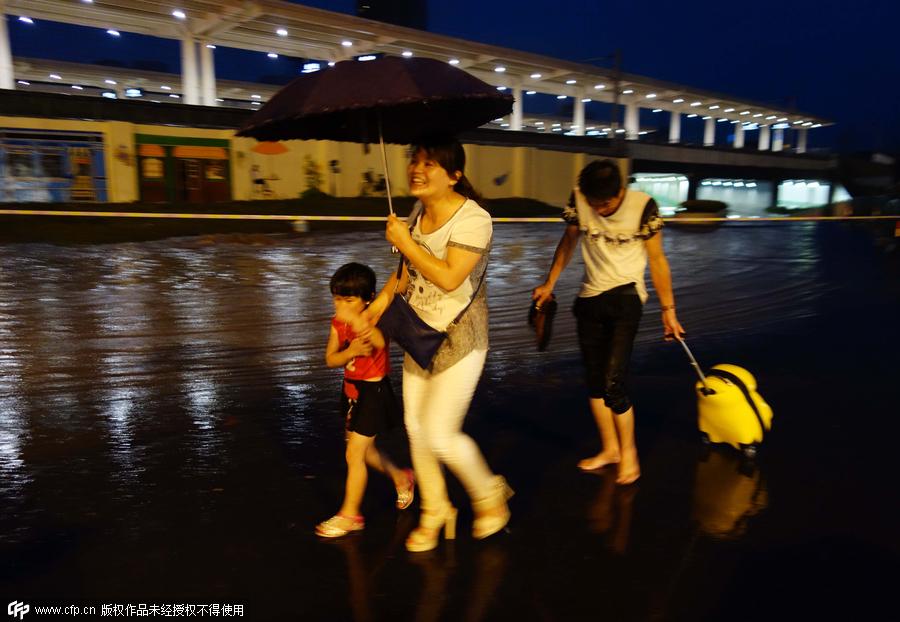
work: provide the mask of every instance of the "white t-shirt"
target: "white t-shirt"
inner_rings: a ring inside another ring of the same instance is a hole
[[[444,330],[469,303],[487,265],[486,261],[492,238],[492,223],[490,215],[473,200],[468,199],[442,227],[425,235],[421,230],[421,216],[417,221],[412,231],[412,238],[430,254],[441,260],[446,260],[448,248],[453,246],[481,254],[483,258],[459,287],[451,291],[443,290],[420,274],[414,265],[409,265],[409,284],[407,290],[407,299],[410,305],[424,321],[437,330]]]
[[[588,203],[577,187],[573,192],[574,205],[564,210],[563,217],[566,222],[578,226],[581,232],[581,247],[585,270],[580,297],[592,297],[619,286],[634,283],[641,301],[645,303],[648,297],[644,276],[648,260],[645,241],[657,233],[663,226],[655,201],[648,194],[628,189],[620,206],[614,213],[606,217],[600,216]]]

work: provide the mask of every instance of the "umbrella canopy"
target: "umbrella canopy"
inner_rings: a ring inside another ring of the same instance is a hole
[[[382,140],[390,143],[409,144],[428,135],[452,135],[478,126],[509,113],[512,108],[513,98],[469,74],[445,62],[426,58],[404,58],[387,56],[372,61],[362,62],[354,60],[343,61],[330,68],[300,76],[277,93],[239,129],[238,134],[264,141],[291,139],[312,139],[372,143]]]

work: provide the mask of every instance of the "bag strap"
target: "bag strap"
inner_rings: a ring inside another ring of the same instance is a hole
[[[752,398],[749,390],[744,382],[736,375],[724,370],[713,368],[707,372],[707,375],[722,378],[729,381],[740,389],[744,395],[748,403],[751,407],[761,428],[761,438],[765,438],[766,430],[763,420],[757,406]]]
[[[486,277],[487,268],[486,266],[473,293],[469,302],[451,322],[448,326],[456,325],[468,309],[474,302]],[[411,233],[414,228],[417,220],[423,210],[423,206],[421,202],[417,201],[407,219],[407,223]],[[403,264],[407,261],[407,258],[401,254],[396,274],[397,278],[394,293],[396,295],[402,273]]]

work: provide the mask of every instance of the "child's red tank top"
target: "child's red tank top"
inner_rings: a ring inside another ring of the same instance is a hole
[[[344,368],[344,376],[346,380],[359,380],[363,381],[387,376],[390,370],[390,362],[387,341],[385,347],[380,349],[376,349],[368,356],[358,356],[351,360]],[[337,332],[340,350],[346,349],[356,336],[350,325],[333,318],[331,323]],[[344,390],[349,398],[356,399],[358,394],[352,383],[344,382]]]

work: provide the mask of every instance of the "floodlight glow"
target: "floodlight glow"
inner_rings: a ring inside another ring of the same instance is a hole
[[[205,47],[208,49],[217,49],[217,46],[213,44],[207,44]]]
[[[280,56],[277,53],[271,52],[267,54],[268,58],[275,59],[276,59]]]
[[[739,113],[741,115],[749,115],[750,113],[750,112],[745,110]]]
[[[596,90],[601,90],[605,88],[605,84],[598,84],[594,86],[595,91]]]
[[[186,15],[184,11],[176,9],[172,11],[172,15],[178,19],[182,20],[186,19]]]
[[[588,103],[592,101],[592,99],[588,98],[584,98],[580,100],[582,101],[580,102],[584,103]]]
[[[358,56],[357,60],[363,62],[376,60],[378,56],[372,55],[364,55],[359,57]]]
[[[702,102],[698,101],[695,101],[690,104],[691,107],[697,107],[702,105]]]
[[[694,118],[698,116],[697,114],[691,114],[687,115],[687,118]]]
[[[160,88],[161,90],[170,91],[172,90],[172,87],[165,85],[160,86]]]
[[[724,111],[725,113],[734,112],[735,109],[733,108],[726,108]]]
[[[448,61],[450,65],[457,65],[461,62],[457,59],[453,58]]]
[[[530,75],[530,78],[535,79],[539,79],[543,76],[542,75],[541,73],[534,73]]]
[[[567,80],[566,83],[568,85],[573,85],[577,83],[577,81],[573,79],[569,79],[571,80]]]
[[[532,90],[530,90],[525,92],[526,95],[532,95],[536,94],[536,91]]]
[[[30,82],[23,80],[17,80],[17,84],[28,86],[30,85]]]
[[[558,95],[557,98],[559,100],[563,100],[567,98],[567,96],[565,95]]]
[[[342,46],[347,47],[352,47],[353,43],[352,41],[348,40],[343,40],[341,43]]]
[[[288,32],[285,28],[280,28],[276,30],[276,34],[282,37],[287,37],[289,33]]]
[[[410,50],[406,50],[402,52],[402,56],[408,58],[413,56],[413,52],[409,51]]]
[[[21,16],[17,19],[20,21],[28,24],[32,24],[34,23],[32,19],[26,16]]]
[[[718,105],[713,105],[708,107],[709,110],[715,110],[720,108],[720,106]]]
[[[498,91],[503,91],[507,90],[507,87],[503,86],[499,86],[497,87],[496,87]]]
[[[107,79],[103,81],[107,84],[114,85],[116,85],[117,83],[115,80]]]
[[[710,116],[705,116],[701,118],[704,120],[709,120],[713,118]]]
[[[59,80],[61,79],[61,76],[57,74],[53,73],[51,74],[49,74],[49,78]]]
[[[83,90],[83,87],[79,85],[72,85],[71,88],[77,90]]]
[[[622,91],[623,94],[633,94],[634,92],[635,91],[631,89],[627,89]]]
[[[502,73],[506,71],[506,67],[502,66],[498,66],[494,68],[494,71],[498,73]]]
[[[653,113],[657,113],[662,112],[662,109],[658,108],[652,110]]]
[[[261,95],[257,94],[252,94],[251,97],[253,99],[259,100],[261,99]]]
[[[679,103],[683,103],[685,100],[682,98],[677,98],[672,101],[672,103],[678,104]]]
[[[122,34],[118,31],[113,29],[109,29],[105,32],[111,36],[120,37],[121,35]]]
[[[653,99],[657,97],[657,94],[655,93],[650,93],[645,96],[645,98],[649,99]]]
[[[766,117],[766,120],[771,120],[776,119],[776,115],[770,115]]]
[[[305,63],[302,67],[302,73],[310,73],[318,71],[321,69],[320,63],[313,62],[309,63]]]
[[[749,182],[751,183],[747,183],[746,186],[748,188],[753,188],[757,187],[757,184],[754,182]]]

